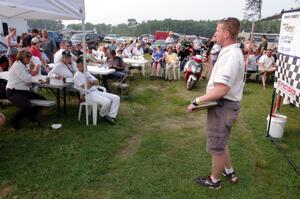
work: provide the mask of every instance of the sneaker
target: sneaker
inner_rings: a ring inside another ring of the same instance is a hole
[[[206,177],[206,178],[199,176],[195,178],[194,177],[194,182],[198,184],[198,185],[205,186],[212,189],[221,189],[221,181],[215,182],[217,183],[212,182],[211,177],[211,176]]]
[[[223,176],[224,176],[232,183],[237,183],[238,181],[238,177],[235,173],[234,170],[232,173],[228,174],[224,171],[223,172]]]
[[[116,122],[114,118],[108,116],[104,116],[104,119],[111,124],[114,125],[116,124]]]

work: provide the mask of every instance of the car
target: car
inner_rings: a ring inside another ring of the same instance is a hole
[[[7,49],[8,49],[6,45],[5,43],[4,45],[4,43],[0,41],[0,56],[1,56],[7,53]]]
[[[63,35],[55,31],[48,31],[48,36],[54,40],[57,47],[58,49],[59,47],[60,42],[63,40]]]
[[[110,43],[112,39],[116,40],[116,42],[119,38],[120,40],[120,35],[116,34],[108,34],[104,37],[103,42],[108,43]]]
[[[7,56],[7,47],[5,43],[4,45],[4,43],[0,41],[0,69],[3,70],[8,70],[9,64],[9,63]],[[0,83],[1,85],[1,81]]]
[[[165,40],[157,40],[150,46],[150,50],[153,52],[159,45],[163,51],[164,50],[167,48],[167,44],[166,44]]]
[[[87,46],[96,48],[97,49],[100,42],[100,36],[98,34],[94,33],[85,33],[85,38],[87,45]],[[75,34],[71,37],[70,41],[71,41],[73,46],[78,45],[76,44],[81,44],[83,35],[83,33],[77,33],[79,34]]]

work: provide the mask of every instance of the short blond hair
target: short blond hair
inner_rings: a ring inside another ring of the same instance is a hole
[[[223,29],[229,31],[229,33],[232,39],[237,39],[239,31],[240,31],[240,22],[237,18],[229,17],[230,18],[221,19],[218,23],[218,24],[222,24],[223,25]]]

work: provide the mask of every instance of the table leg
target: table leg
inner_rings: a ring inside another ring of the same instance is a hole
[[[64,86],[63,91],[63,96],[64,110],[64,114],[66,114],[66,89]]]
[[[60,117],[60,89],[55,89],[57,90],[56,94],[57,102],[57,107],[58,117]]]
[[[142,68],[142,72],[144,78],[145,76],[145,64],[141,64],[143,65],[141,66]]]

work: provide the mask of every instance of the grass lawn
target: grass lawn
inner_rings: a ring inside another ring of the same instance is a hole
[[[257,198],[288,199],[299,198],[300,192],[300,179],[269,140],[265,136],[266,118],[270,108],[272,92],[271,85],[264,91],[259,83],[248,83],[245,89],[241,112],[233,130],[229,144],[231,149],[234,167],[241,180],[237,185],[232,185],[223,179],[223,188],[217,191],[197,186],[191,180],[198,175],[210,175],[210,157],[205,151],[206,141],[205,137],[206,115],[205,111],[189,114],[184,110],[192,98],[204,92],[207,82],[201,81],[195,90],[187,91],[183,80],[176,82],[168,82],[161,80],[142,79],[138,76],[130,83],[131,87],[130,96],[122,100],[117,125],[112,126],[99,119],[96,127],[91,125],[86,126],[83,118],[81,122],[77,122],[78,106],[75,97],[68,99],[68,114],[60,121],[64,127],[56,131],[49,128],[52,123],[57,122],[55,110],[45,110],[43,114],[45,128],[38,128],[25,120],[23,131],[13,132],[6,126],[0,134],[0,198],[157,198],[235,198],[242,199]],[[288,116],[288,121],[283,139],[279,141],[281,146],[286,150],[291,158],[300,166],[300,138],[299,109],[290,106],[282,108],[282,113]],[[14,111],[14,107],[9,107],[3,110],[8,118]]]

